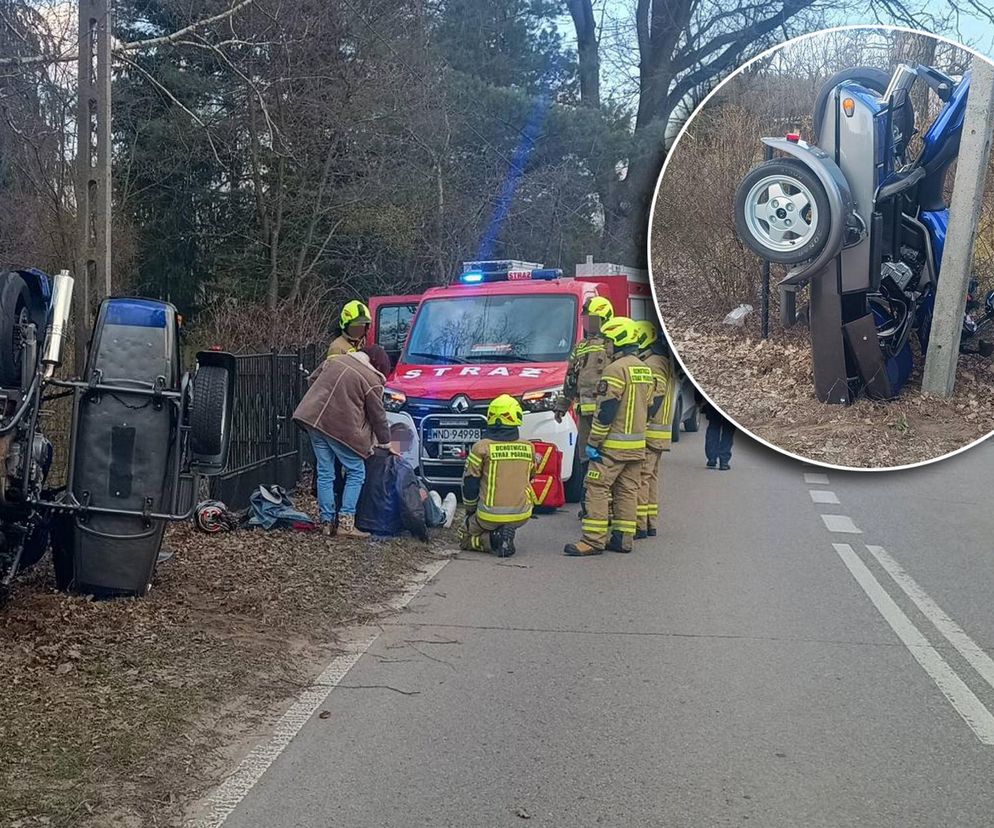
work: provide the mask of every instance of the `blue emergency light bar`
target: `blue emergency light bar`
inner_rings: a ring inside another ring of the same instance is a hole
[[[563,277],[562,269],[550,268],[535,268],[533,269],[509,270],[491,270],[485,271],[481,269],[466,270],[459,276],[459,281],[465,284],[476,284],[484,282],[554,280]]]

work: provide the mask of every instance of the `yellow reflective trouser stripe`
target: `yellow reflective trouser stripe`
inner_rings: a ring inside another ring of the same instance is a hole
[[[631,521],[613,520],[610,525],[612,530],[630,534],[635,532],[637,527],[637,521]]]
[[[602,521],[592,521],[588,519],[584,519],[581,523],[581,528],[584,533],[588,533],[592,535],[602,535],[607,532],[610,523],[606,520]]]
[[[647,516],[658,516],[659,512],[659,507],[657,503],[652,503],[647,505]]]
[[[637,516],[649,516],[649,505],[638,505],[637,508]]]
[[[532,513],[532,508],[530,504],[526,507],[525,511],[517,511],[517,509],[512,513],[493,512],[486,507],[485,504],[480,504],[477,514],[481,517],[490,522],[497,523],[504,523],[513,522],[530,518]]]

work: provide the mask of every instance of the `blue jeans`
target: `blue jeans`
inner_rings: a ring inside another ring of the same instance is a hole
[[[709,415],[709,421],[705,438],[705,452],[707,460],[713,463],[719,461],[723,464],[729,464],[731,456],[735,431],[735,427],[728,421],[718,417]]]
[[[365,460],[349,448],[317,431],[311,430],[309,433],[317,463],[317,497],[321,521],[325,523],[333,522],[336,515],[335,486],[336,477],[335,460],[338,459],[345,471],[345,482],[340,513],[354,516],[365,477]]]

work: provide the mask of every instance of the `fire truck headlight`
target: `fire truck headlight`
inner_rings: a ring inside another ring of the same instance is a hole
[[[562,386],[550,389],[540,390],[526,392],[522,395],[521,400],[523,409],[530,412],[538,412],[551,411],[554,409],[556,400],[562,392]]]
[[[386,388],[384,391],[384,409],[391,412],[399,412],[403,407],[406,402],[406,394],[397,390]]]

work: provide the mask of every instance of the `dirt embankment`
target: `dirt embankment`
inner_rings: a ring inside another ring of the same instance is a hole
[[[437,549],[453,547],[452,532],[434,532],[431,548],[409,538],[355,544],[311,534],[243,530],[209,537],[183,525],[170,532],[167,543],[176,556],[160,566],[151,592],[145,599],[98,602],[55,592],[47,562],[18,580],[0,614],[0,826],[158,826],[179,824],[185,804],[213,787],[230,767],[231,746],[256,734],[277,703],[298,693],[333,655],[336,628],[368,618],[368,608],[384,600]]]

